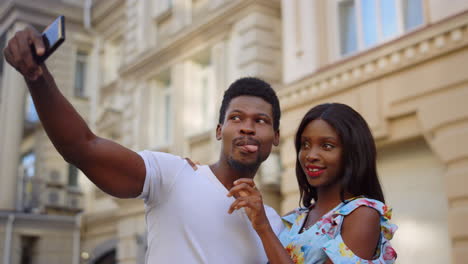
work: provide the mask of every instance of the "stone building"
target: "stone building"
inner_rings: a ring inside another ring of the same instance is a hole
[[[325,102],[341,102],[349,104],[363,115],[371,127],[379,152],[378,168],[388,203],[394,208],[394,222],[400,226],[393,243],[399,254],[398,263],[463,263],[468,256],[468,230],[463,225],[468,219],[467,192],[464,186],[468,182],[467,151],[462,147],[468,145],[467,121],[468,77],[463,66],[468,59],[468,0],[414,0],[138,0],[93,1],[89,0],[42,0],[38,1],[12,0],[0,2],[0,48],[18,30],[30,23],[41,30],[59,14],[66,15],[67,41],[46,63],[55,75],[61,90],[84,117],[95,133],[135,150],[149,149],[169,152],[205,163],[215,162],[220,147],[214,136],[221,96],[230,83],[239,77],[249,75],[261,77],[272,84],[278,92],[282,106],[281,143],[261,168],[256,179],[267,202],[283,214],[298,205],[298,191],[294,173],[293,136],[301,118],[312,106]],[[146,240],[143,201],[131,199],[115,199],[100,191],[72,166],[68,165],[56,152],[40,126],[23,80],[12,68],[3,63],[0,67],[0,253],[5,263],[144,263]]]
[[[465,147],[468,142],[467,122],[468,76],[461,66],[468,58],[468,1],[413,1],[409,0],[381,1],[336,0],[330,1],[294,1],[282,0],[283,39],[283,82],[279,92],[283,110],[281,148],[283,169],[282,178],[282,209],[290,208],[297,204],[297,194],[293,169],[295,157],[285,154],[293,152],[294,126],[311,106],[325,102],[343,102],[350,105],[361,113],[370,125],[377,144],[379,153],[378,168],[388,203],[394,208],[394,222],[399,225],[399,230],[392,242],[399,254],[398,263],[465,263],[468,255],[468,230],[464,224],[468,220],[467,193],[465,186],[468,182],[467,152]]]
[[[78,187],[78,170],[64,161],[48,139],[41,125],[23,79],[13,68],[7,65],[2,52],[0,67],[0,235],[1,263],[79,263],[80,247],[80,212],[83,207],[83,190]],[[82,3],[57,3],[55,1],[10,1],[0,1],[0,46],[2,50],[14,33],[29,24],[41,31],[60,14],[66,14],[69,38],[47,63],[50,70],[57,76],[56,81],[62,91],[86,119],[88,115],[88,100],[83,92],[84,84],[80,84],[80,76],[74,74],[80,71],[78,42],[80,33],[86,33],[82,26]],[[87,34],[83,34],[84,38],[88,38]]]

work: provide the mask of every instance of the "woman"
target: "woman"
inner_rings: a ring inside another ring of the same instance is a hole
[[[302,206],[283,217],[286,227],[277,238],[273,232],[264,213],[261,196],[251,179],[239,179],[227,195],[238,198],[231,206],[229,213],[244,207],[247,214],[262,241],[265,250],[271,264],[278,263],[394,263],[397,255],[389,243],[397,227],[389,223],[391,211],[384,203],[384,196],[377,176],[376,165],[376,150],[374,141],[367,123],[355,110],[344,104],[333,103],[320,105],[311,109],[304,117],[300,124],[295,137],[295,144],[297,156],[296,167],[296,174],[299,186]]]

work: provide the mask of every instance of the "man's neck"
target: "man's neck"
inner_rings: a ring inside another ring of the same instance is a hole
[[[218,161],[218,162],[213,164],[209,166],[212,171],[214,174],[223,185],[229,190],[233,187],[233,182],[240,178],[253,178],[255,175],[257,170],[253,171],[240,171],[233,168],[226,162]]]

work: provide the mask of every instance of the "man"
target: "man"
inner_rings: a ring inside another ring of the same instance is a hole
[[[209,166],[199,166],[194,168],[185,160],[171,154],[147,151],[136,153],[114,142],[98,137],[92,133],[84,121],[59,91],[52,76],[44,64],[37,65],[33,58],[30,46],[34,45],[37,55],[42,55],[45,50],[40,34],[30,27],[16,33],[4,51],[5,58],[14,68],[24,76],[39,116],[45,130],[56,148],[65,160],[80,168],[89,179],[105,192],[119,198],[140,198],[145,200],[148,241],[147,263],[266,263],[267,261],[261,242],[253,229],[245,212],[240,209],[228,215],[229,208],[235,199],[226,195],[233,186],[233,182],[241,178],[253,178],[259,166],[270,154],[272,146],[279,144],[279,127],[280,111],[278,99],[274,91],[267,83],[255,78],[243,78],[233,83],[225,93],[220,110],[219,123],[216,129],[216,136],[223,144],[218,162]],[[280,231],[282,225],[279,217],[272,208],[266,207],[267,215],[276,233]]]

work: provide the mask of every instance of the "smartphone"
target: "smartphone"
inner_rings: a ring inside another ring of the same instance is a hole
[[[44,55],[40,56],[37,55],[33,48],[33,55],[37,63],[40,64],[44,62],[65,40],[65,20],[64,16],[60,16],[43,31],[42,36],[45,47],[45,51]]]

